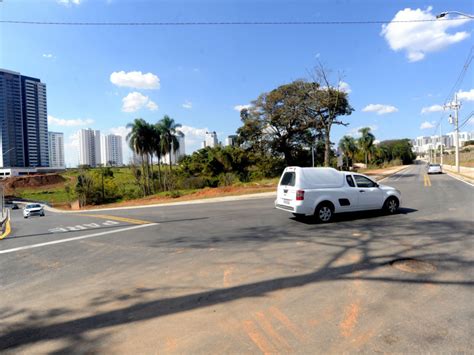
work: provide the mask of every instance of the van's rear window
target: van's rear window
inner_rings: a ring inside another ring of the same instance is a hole
[[[286,172],[283,176],[280,185],[293,186],[295,186],[295,173],[293,172]]]

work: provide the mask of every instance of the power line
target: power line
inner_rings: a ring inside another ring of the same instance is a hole
[[[15,20],[0,20],[0,23],[8,24],[31,25],[47,25],[70,26],[287,26],[310,25],[365,25],[376,24],[399,23],[421,23],[428,22],[451,21],[470,21],[474,20],[469,18],[461,18],[446,18],[442,20],[436,19],[402,20],[374,20],[352,21],[234,21],[200,21],[154,22],[75,22],[53,21],[37,21]]]
[[[459,128],[460,129],[469,122],[469,121],[474,115],[474,111],[471,111],[471,112],[460,125]]]
[[[446,97],[445,101],[444,99],[443,107],[447,105],[449,100],[457,89],[462,83],[467,72],[472,61],[474,56],[473,57],[474,46],[471,46],[469,53],[459,74],[454,84]],[[437,132],[443,118],[444,118],[445,112],[443,112],[438,120],[434,130],[434,134],[432,135],[436,135],[436,131]]]

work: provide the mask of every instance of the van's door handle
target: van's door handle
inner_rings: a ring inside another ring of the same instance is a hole
[[[359,192],[364,193],[365,193],[365,190],[359,190]]]

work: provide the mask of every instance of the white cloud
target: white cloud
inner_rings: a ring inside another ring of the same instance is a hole
[[[80,5],[80,4],[82,0],[57,0],[58,3],[62,5],[69,6],[73,5],[72,4],[76,5]]]
[[[249,104],[247,105],[238,105],[234,106],[234,110],[238,111],[239,112],[244,109],[248,109],[252,106]]]
[[[427,107],[423,107],[421,111],[421,114],[423,114],[435,112],[439,112],[444,110],[443,106],[439,105],[434,105]]]
[[[201,148],[201,144],[205,139],[206,132],[210,130],[207,128],[197,128],[190,126],[184,125],[179,129],[185,136],[185,146],[187,154],[190,154],[195,151]]]
[[[410,62],[418,61],[423,59],[427,53],[439,51],[447,47],[452,44],[462,41],[470,36],[469,32],[464,31],[451,34],[447,32],[448,29],[460,26],[468,22],[468,19],[462,19],[454,21],[449,21],[445,18],[434,21],[420,22],[412,22],[396,23],[396,21],[431,20],[437,19],[431,12],[433,7],[428,7],[427,10],[406,8],[398,12],[389,24],[382,26],[382,30],[380,34],[384,37],[392,50],[397,51],[405,51],[407,57]]]
[[[339,84],[339,90],[348,94],[352,92],[352,90],[349,84],[343,81],[340,81]]]
[[[158,76],[152,73],[148,73],[144,74],[140,71],[133,71],[126,73],[124,70],[119,72],[114,72],[110,75],[110,79],[111,83],[120,87],[127,87],[139,89],[160,89],[160,80]]]
[[[187,100],[186,99],[185,103],[182,104],[182,107],[186,109],[192,109],[192,102],[191,102]]]
[[[149,97],[142,94],[138,92],[131,92],[121,100],[123,101],[122,110],[124,112],[135,112],[139,110],[144,107],[145,107],[152,111],[158,110],[158,105],[152,101]]]
[[[55,58],[53,54],[49,53],[44,53],[46,54],[42,54],[43,59],[44,58],[51,59]]]
[[[462,101],[462,100],[469,101],[474,101],[474,89],[469,90],[471,91],[462,91],[460,90],[457,94],[457,98]]]
[[[430,122],[426,121],[424,122],[420,125],[420,129],[430,129],[434,128],[434,126],[433,122]]]
[[[349,131],[346,134],[356,138],[356,137],[360,137],[360,132],[358,131],[362,128],[369,127],[372,133],[378,130],[378,126],[374,125],[367,126],[367,125],[365,126],[361,126],[353,128]]]
[[[51,115],[48,115],[48,124],[54,126],[62,126],[66,127],[81,126],[85,126],[90,125],[94,123],[94,120],[90,119],[65,119],[57,118]]]
[[[370,104],[368,105],[361,110],[364,112],[374,112],[378,115],[380,115],[397,112],[398,110],[399,109],[394,106],[390,105],[376,104]]]

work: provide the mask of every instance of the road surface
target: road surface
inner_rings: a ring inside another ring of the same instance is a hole
[[[49,213],[45,216],[23,220],[20,211],[13,211],[12,234],[0,243],[0,352],[12,353],[72,352],[77,353],[290,353],[392,352],[419,353],[473,352],[473,259],[474,187],[445,175],[425,177],[424,166],[414,165],[382,182],[401,190],[403,197],[402,209],[398,215],[386,216],[376,213],[361,213],[341,216],[334,223],[322,225],[294,220],[289,213],[273,209],[273,198],[214,203],[66,214]]]

